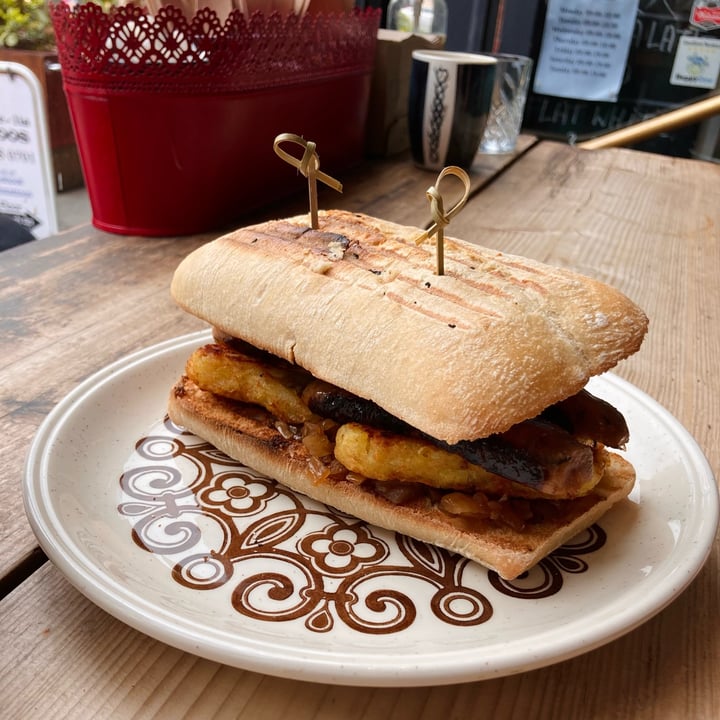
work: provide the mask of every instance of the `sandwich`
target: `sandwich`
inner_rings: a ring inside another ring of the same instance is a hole
[[[294,490],[366,522],[439,546],[478,562],[507,579],[516,578],[603,515],[632,491],[636,472],[622,453],[630,436],[622,413],[585,389],[587,382],[638,350],[647,331],[647,316],[622,293],[596,280],[569,271],[446,237],[444,243],[444,275],[436,275],[433,240],[417,244],[421,231],[357,213],[321,211],[317,230],[309,227],[306,215],[244,227],[198,248],[183,260],[173,276],[171,292],[178,305],[213,327],[213,342],[196,349],[169,395],[169,418],[232,457]]]

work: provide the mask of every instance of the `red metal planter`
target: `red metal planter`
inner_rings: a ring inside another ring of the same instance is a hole
[[[358,162],[362,157],[365,124],[379,14],[372,11],[333,15],[288,16],[253,14],[249,19],[234,10],[223,24],[212,10],[201,10],[188,20],[178,8],[165,6],[155,17],[135,6],[119,7],[106,14],[94,3],[71,8],[61,3],[51,7],[64,83],[93,212],[93,224],[114,233],[155,236],[197,233],[229,226],[246,212],[298,189],[297,179],[272,152],[273,138],[282,131],[295,133],[316,141],[324,168],[331,173]]]

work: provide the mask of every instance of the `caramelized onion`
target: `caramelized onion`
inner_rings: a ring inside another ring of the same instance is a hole
[[[274,426],[283,438],[287,440],[297,436],[297,429],[286,422],[282,420],[278,419],[274,422]]]
[[[374,483],[373,488],[376,493],[396,505],[407,505],[413,502],[426,497],[428,488],[418,483],[392,482],[381,482],[379,481]]]
[[[368,479],[362,475],[358,474],[359,473],[348,472],[345,477],[350,482],[357,485],[361,485]]]
[[[533,508],[532,501],[517,499],[503,498],[499,500],[495,499],[490,499],[482,493],[476,492],[472,496],[462,492],[451,492],[443,495],[438,503],[439,509],[451,516],[471,520],[481,520],[488,519],[507,526],[515,530],[520,531],[526,527],[527,523],[533,520]],[[471,529],[471,525],[465,524],[465,529]]]
[[[303,444],[309,453],[314,457],[321,458],[326,457],[332,454],[332,444],[324,434],[316,433],[311,433],[303,436],[302,441]]]
[[[319,482],[328,478],[330,474],[330,467],[318,457],[312,456],[307,459],[308,466],[315,479]]]
[[[440,500],[439,506],[442,511],[450,515],[487,517],[488,513],[487,500],[483,503],[475,497],[461,492],[451,492],[443,495]],[[476,496],[481,494],[475,493]]]

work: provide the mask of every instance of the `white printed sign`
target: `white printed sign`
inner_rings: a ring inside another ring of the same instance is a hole
[[[49,162],[49,146],[42,108],[41,92],[38,80],[26,67],[15,63],[0,62],[0,214],[8,216],[28,229],[37,240],[57,231],[54,190]]]
[[[713,89],[717,87],[720,70],[720,39],[691,36],[683,36],[679,40],[671,74],[670,84],[680,86]]]
[[[639,0],[549,0],[545,24],[533,89],[538,94],[592,101],[615,101],[622,83],[638,8]]]

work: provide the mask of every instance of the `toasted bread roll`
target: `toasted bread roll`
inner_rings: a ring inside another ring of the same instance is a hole
[[[457,240],[445,239],[445,276],[435,275],[434,243],[414,244],[421,231],[345,211],[321,212],[319,230],[309,229],[306,216],[269,222],[238,230],[196,250],[181,263],[172,283],[172,294],[180,306],[223,331],[299,365],[318,377],[374,402],[397,417],[433,437],[452,443],[502,432],[556,402],[578,392],[591,376],[604,372],[638,349],[648,328],[645,314],[618,290],[574,273]]]
[[[495,571],[505,579],[513,579],[533,566],[553,550],[593,523],[613,505],[628,495],[634,484],[635,474],[631,465],[617,454],[609,453],[603,477],[590,494],[584,497],[555,503],[549,517],[529,524],[520,530],[498,523],[453,518],[440,508],[440,504],[425,497],[397,505],[363,485],[342,477],[319,477],[311,455],[301,441],[281,432],[273,426],[272,417],[255,407],[227,400],[199,388],[184,376],[172,390],[169,401],[169,415],[173,421],[206,440],[230,456],[275,479],[289,488],[365,521],[459,553]]]

